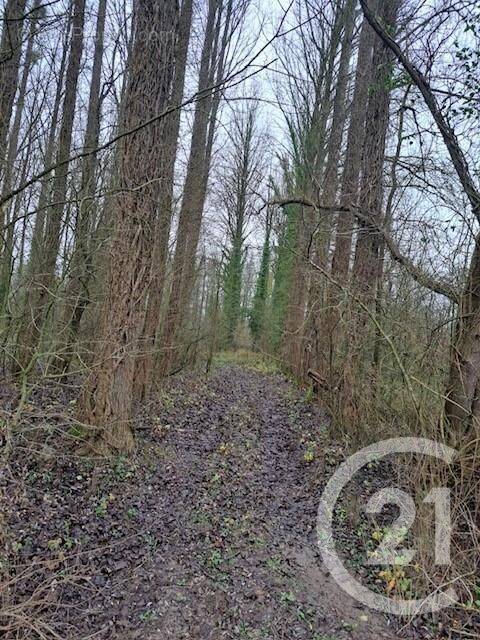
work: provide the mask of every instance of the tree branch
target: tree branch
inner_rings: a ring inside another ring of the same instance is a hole
[[[298,197],[276,198],[268,202],[268,204],[279,206],[287,206],[291,204],[296,204],[314,208],[317,212],[340,213],[350,213],[355,216],[358,220],[370,227],[375,232],[379,233],[383,238],[392,258],[407,270],[414,280],[419,284],[434,292],[444,296],[456,303],[458,302],[459,297],[455,287],[446,282],[436,279],[417,266],[406,256],[401,251],[398,245],[388,231],[372,219],[372,216],[356,207],[350,207],[323,206],[310,199],[303,196]]]
[[[440,132],[460,182],[471,205],[476,218],[480,223],[480,193],[476,186],[470,173],[467,161],[453,130],[443,115],[428,81],[418,68],[410,62],[397,43],[383,28],[368,6],[367,0],[360,0],[361,5],[365,18],[384,43],[395,55],[421,93],[430,112]]]

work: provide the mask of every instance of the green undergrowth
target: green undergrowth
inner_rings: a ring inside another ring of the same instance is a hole
[[[215,366],[230,365],[236,365],[257,371],[261,373],[269,375],[281,373],[281,369],[277,362],[266,354],[246,350],[241,350],[232,351],[225,351],[217,353],[214,359]]]

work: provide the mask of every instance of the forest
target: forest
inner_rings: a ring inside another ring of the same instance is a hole
[[[219,640],[480,639],[480,4],[474,0],[0,0],[0,635],[8,640]]]

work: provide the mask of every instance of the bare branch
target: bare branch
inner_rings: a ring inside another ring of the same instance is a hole
[[[374,231],[379,233],[383,238],[392,258],[407,270],[416,282],[430,290],[446,297],[456,303],[459,297],[455,287],[446,282],[436,279],[417,266],[406,256],[401,251],[398,245],[388,231],[380,225],[376,223],[371,215],[367,212],[362,211],[356,207],[323,206],[304,196],[295,196],[284,198],[275,198],[267,204],[279,206],[287,206],[291,204],[296,204],[314,208],[317,212],[338,213],[350,213],[355,216],[358,220],[368,225]]]
[[[410,62],[397,43],[380,24],[377,19],[369,8],[366,0],[360,0],[361,7],[366,18],[374,30],[384,43],[390,49],[407,72],[421,93],[441,134],[459,179],[472,207],[473,213],[480,223],[480,193],[475,185],[469,169],[467,161],[453,130],[443,115],[428,81],[418,68]]]

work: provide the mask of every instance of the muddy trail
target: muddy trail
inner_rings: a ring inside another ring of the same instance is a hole
[[[31,398],[29,425],[42,424],[42,441],[32,435],[18,441],[10,465],[2,473],[6,551],[2,566],[7,567],[11,581],[2,592],[2,633],[8,638],[117,639],[244,639],[375,640],[398,637],[384,617],[366,610],[345,595],[322,568],[315,537],[316,512],[325,477],[333,470],[341,454],[329,441],[327,416],[283,377],[230,365],[217,368],[208,379],[187,375],[174,377],[137,415],[138,451],[132,458],[119,458],[108,464],[74,457],[74,447],[64,442],[72,430],[60,411],[71,411],[74,401],[67,392],[44,390]]]

